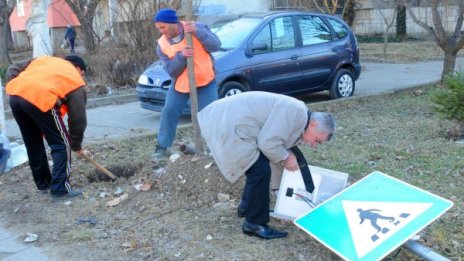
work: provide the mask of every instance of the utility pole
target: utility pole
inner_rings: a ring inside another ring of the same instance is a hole
[[[198,109],[198,100],[196,84],[195,80],[194,67],[194,60],[193,62],[194,57],[187,57],[187,66],[188,74],[190,89],[191,113],[191,119],[193,127],[194,132],[194,136],[195,148],[198,153],[205,153],[198,121],[197,117]],[[185,6],[185,20],[188,22],[192,21],[192,0],[186,0],[187,4]],[[192,33],[187,33],[186,36],[187,44],[194,49],[192,37]]]

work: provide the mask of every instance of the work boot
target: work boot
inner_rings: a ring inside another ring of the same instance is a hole
[[[152,160],[157,161],[163,161],[168,159],[171,153],[170,152],[168,149],[158,145],[157,144],[154,152],[152,155]]]

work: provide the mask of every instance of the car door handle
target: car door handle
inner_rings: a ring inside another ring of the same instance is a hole
[[[298,59],[298,55],[293,55],[289,58],[292,60],[297,60]]]
[[[335,47],[337,48],[332,48],[332,51],[335,52],[339,52],[343,50],[345,48]]]

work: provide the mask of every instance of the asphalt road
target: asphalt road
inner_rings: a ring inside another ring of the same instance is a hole
[[[374,95],[417,86],[438,81],[441,77],[443,63],[442,60],[410,64],[363,63],[363,68],[360,79],[356,82],[355,97]],[[123,104],[100,107],[87,110],[88,122],[88,126],[85,135],[85,143],[92,142],[98,140],[111,139],[136,135],[144,133],[152,133],[157,130],[159,122],[159,113],[146,110],[140,108],[139,102],[131,102]],[[21,138],[18,127],[13,119],[6,120],[6,133],[12,142],[17,138]],[[328,92],[322,92],[314,94],[299,97],[307,103],[329,100]],[[185,124],[190,122],[190,116],[185,116],[180,119],[180,124]],[[464,60],[458,60],[456,69],[461,70],[464,64]]]

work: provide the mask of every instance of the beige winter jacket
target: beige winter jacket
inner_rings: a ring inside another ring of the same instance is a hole
[[[303,133],[308,119],[307,108],[305,104],[297,99],[286,96],[264,92],[247,92],[215,101],[203,109],[198,115],[198,119],[202,135],[205,139],[217,165],[224,176],[228,181],[234,183],[254,164],[258,157],[260,151],[277,167],[288,155],[288,149],[298,144]]]

